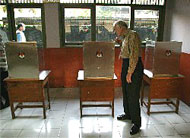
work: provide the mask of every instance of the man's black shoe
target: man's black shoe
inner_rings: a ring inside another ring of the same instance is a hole
[[[140,131],[140,127],[138,125],[134,124],[133,125],[130,131],[131,136],[132,135],[136,134]]]
[[[125,114],[123,114],[116,117],[118,118],[116,119],[121,120],[128,120],[132,119]]]

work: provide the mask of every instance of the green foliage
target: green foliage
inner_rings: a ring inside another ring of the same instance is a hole
[[[7,10],[6,6],[2,5],[0,7],[0,12],[6,13],[7,11]]]

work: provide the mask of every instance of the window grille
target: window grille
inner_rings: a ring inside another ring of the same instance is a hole
[[[163,6],[165,4],[165,0],[8,0],[8,3],[50,3],[48,2],[52,3],[56,2],[61,3],[85,3],[89,4],[87,3],[103,4],[120,4],[137,5],[152,5]],[[6,2],[6,0],[0,0],[0,3],[5,4]]]

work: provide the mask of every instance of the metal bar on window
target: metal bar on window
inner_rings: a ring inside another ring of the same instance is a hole
[[[82,3],[87,3],[85,4],[89,3],[102,4],[122,4],[139,5],[156,5],[163,6],[165,4],[165,0],[8,0],[8,3],[41,3],[50,2],[54,3],[52,2],[68,3],[73,3],[71,4],[76,3],[77,4]],[[0,3],[6,3],[6,0],[1,0]]]
[[[134,14],[134,9],[132,5],[131,7],[131,16],[130,25],[130,29],[134,29],[134,17],[135,19]]]
[[[91,39],[92,41],[96,41],[96,9],[94,6],[91,10]]]

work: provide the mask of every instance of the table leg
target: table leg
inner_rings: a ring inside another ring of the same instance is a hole
[[[148,98],[148,102],[147,105],[148,103],[147,108],[147,114],[150,115],[151,100],[149,96]]]
[[[142,81],[141,94],[140,92],[141,96],[140,95],[141,98],[141,106],[143,106],[144,93],[144,81]]]
[[[14,111],[15,111],[14,107],[13,102],[10,101],[10,105],[12,118],[13,120],[15,118],[15,114]]]
[[[114,98],[112,101],[112,117],[114,117]]]
[[[176,112],[178,115],[179,107],[179,99],[177,97],[176,104]]]
[[[19,105],[22,106],[24,104],[21,102],[19,102]],[[20,109],[23,109],[23,107],[20,107]]]
[[[82,101],[80,99],[80,116],[82,119]]]
[[[48,103],[48,108],[50,109],[51,108],[50,105],[50,101],[49,88],[49,81],[47,81],[47,91]]]
[[[44,101],[42,102],[43,106],[43,114],[45,120],[46,118],[46,113],[45,102]]]

